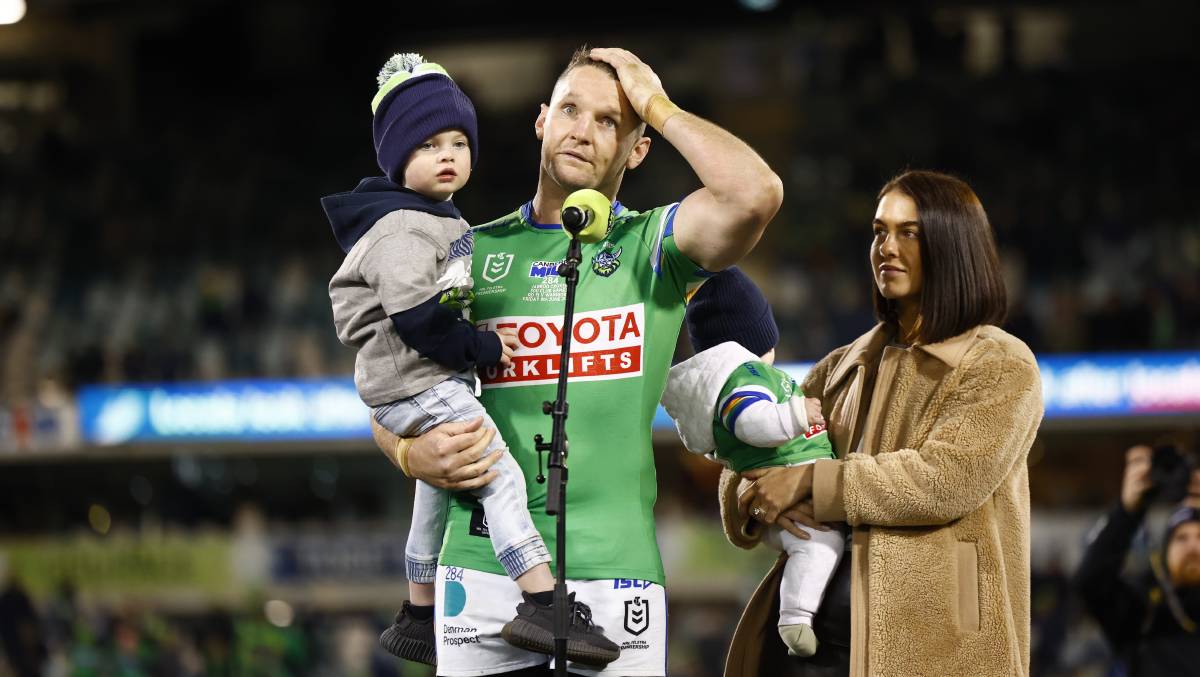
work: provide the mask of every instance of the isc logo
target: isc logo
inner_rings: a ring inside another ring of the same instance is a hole
[[[631,588],[636,589],[646,589],[653,583],[647,580],[625,579],[613,579],[613,589],[627,589]]]

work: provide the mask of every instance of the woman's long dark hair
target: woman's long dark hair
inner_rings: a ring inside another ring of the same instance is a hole
[[[897,191],[910,197],[916,205],[921,231],[920,249],[924,277],[920,300],[919,319],[916,339],[925,344],[941,342],[980,324],[1001,324],[1007,315],[1006,290],[991,226],[981,203],[975,193],[964,181],[949,175],[931,171],[909,170],[891,179],[879,192],[877,200],[890,192]],[[896,304],[883,297],[876,285],[873,292],[875,313],[879,320],[895,324],[898,318]]]

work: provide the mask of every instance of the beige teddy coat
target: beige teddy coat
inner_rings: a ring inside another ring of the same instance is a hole
[[[943,342],[906,348],[893,345],[891,331],[882,323],[849,345],[838,349],[816,364],[803,383],[803,392],[820,398],[839,459],[815,462],[812,498],[817,519],[823,522],[846,521],[852,528],[851,675],[914,677],[922,675],[1028,675],[1030,632],[1030,515],[1026,459],[1043,414],[1041,384],[1034,356],[1020,340],[991,325],[980,326]],[[775,630],[782,557],[749,601],[732,640],[725,673],[729,677],[776,674],[770,663],[783,655],[765,643],[780,641]],[[727,534],[735,545],[753,548],[757,537],[736,511],[738,477],[727,471],[722,478],[722,512]]]

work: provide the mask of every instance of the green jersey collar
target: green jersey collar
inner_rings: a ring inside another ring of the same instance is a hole
[[[530,200],[519,209],[520,220],[529,227],[540,232],[550,232],[561,231],[562,227],[561,223],[546,224],[539,223],[534,220],[532,208],[532,200]],[[613,206],[613,218],[615,219],[625,211],[624,206],[618,201],[614,201]]]

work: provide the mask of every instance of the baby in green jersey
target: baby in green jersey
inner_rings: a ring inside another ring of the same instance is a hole
[[[704,283],[689,302],[686,322],[696,355],[671,368],[662,401],[688,451],[703,454],[740,473],[759,468],[799,465],[834,456],[817,399],[805,398],[793,378],[772,366],[779,333],[770,309],[758,288],[737,268],[729,268]],[[793,656],[811,656],[819,646],[811,623],[843,551],[844,538],[839,531],[806,530],[810,539],[801,539],[779,527],[769,525],[762,541],[788,555],[781,587],[779,634]]]

